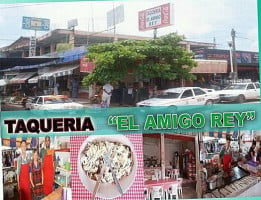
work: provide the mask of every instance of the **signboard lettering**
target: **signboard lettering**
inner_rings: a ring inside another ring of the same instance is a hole
[[[156,7],[142,11],[139,12],[139,30],[142,31],[153,29],[166,26],[170,26],[172,24],[171,21],[172,17],[170,16],[172,15],[171,4],[167,3],[169,4],[166,4]]]
[[[49,31],[50,25],[50,20],[48,19],[43,18],[27,17],[23,16],[22,21],[22,28],[25,29],[32,30],[45,31]]]

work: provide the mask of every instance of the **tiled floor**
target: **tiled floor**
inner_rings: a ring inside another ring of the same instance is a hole
[[[239,197],[255,197],[259,196],[260,198],[261,194],[261,189],[260,191],[261,186],[261,182],[258,183],[247,190],[238,196]]]
[[[197,197],[195,186],[194,184],[187,184],[189,185],[185,185],[183,188],[183,199],[196,199]]]

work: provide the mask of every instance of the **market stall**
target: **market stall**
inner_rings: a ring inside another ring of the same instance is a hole
[[[202,196],[206,198],[230,197],[234,197],[239,195],[250,188],[256,185],[260,179],[260,174],[261,164],[256,158],[259,148],[261,135],[260,131],[233,131],[231,132],[212,132],[202,133],[200,139],[200,151]],[[251,160],[248,155],[252,147],[253,154],[255,155]]]

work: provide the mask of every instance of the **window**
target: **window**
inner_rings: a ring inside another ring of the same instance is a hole
[[[253,84],[249,84],[247,87],[247,90],[254,89],[255,89],[254,85]]]
[[[202,95],[206,94],[206,92],[198,88],[194,88],[196,89],[193,89],[195,96]]]
[[[256,88],[260,89],[258,88],[260,88],[260,84],[259,83],[255,83]]]
[[[185,90],[182,95],[181,98],[193,97],[193,95],[192,90]]]
[[[32,102],[33,103],[35,104],[37,102],[38,98],[39,97],[37,97],[33,99]]]
[[[38,104],[43,104],[43,98],[41,97],[39,97],[39,99],[37,103]]]

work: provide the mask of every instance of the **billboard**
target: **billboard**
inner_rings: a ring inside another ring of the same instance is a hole
[[[193,56],[197,59],[201,59],[218,60],[228,60],[226,61],[230,62],[230,57],[229,50],[215,49],[201,49],[197,51],[195,51],[195,56]],[[242,65],[258,65],[259,61],[259,57],[258,52],[239,51],[236,51],[237,64]]]
[[[124,6],[122,5],[119,6],[107,12],[107,26],[108,28],[114,26],[116,24],[118,24],[124,21]]]
[[[173,17],[172,18],[173,12],[172,14],[173,9],[172,8],[172,4],[168,3],[168,4],[161,5],[156,7],[141,11],[138,13],[139,23],[139,31],[144,31],[152,29],[160,28],[161,27],[168,26],[172,25],[172,21]]]
[[[48,19],[43,18],[27,17],[23,16],[22,21],[22,28],[25,29],[32,30],[45,31],[49,31],[50,27],[50,20]]]

